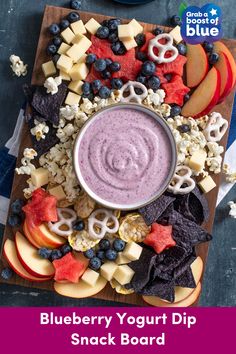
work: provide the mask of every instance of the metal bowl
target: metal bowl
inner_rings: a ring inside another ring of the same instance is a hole
[[[167,188],[171,181],[175,172],[177,161],[177,156],[176,145],[174,137],[171,130],[168,125],[167,122],[154,111],[142,105],[133,103],[120,103],[108,106],[100,110],[94,114],[88,119],[79,132],[75,140],[73,151],[73,164],[75,173],[78,179],[80,185],[87,194],[99,204],[105,207],[110,209],[129,210],[134,210],[149,204],[155,200],[163,194]],[[124,108],[130,108],[138,110],[144,112],[153,118],[156,119],[161,126],[164,130],[169,140],[171,152],[172,160],[171,166],[164,185],[160,189],[154,196],[144,202],[122,205],[124,204],[113,203],[109,201],[105,200],[91,190],[86,183],[82,175],[78,158],[79,154],[79,150],[81,141],[85,133],[90,126],[95,120],[99,118],[100,114],[105,111],[116,109],[121,107]]]

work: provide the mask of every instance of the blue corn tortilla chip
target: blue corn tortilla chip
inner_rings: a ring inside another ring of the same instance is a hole
[[[175,280],[175,286],[178,286],[186,288],[193,288],[193,290],[196,286],[196,283],[192,272],[191,267],[188,267],[183,274],[182,274],[177,278]]]
[[[197,257],[196,256],[194,248],[191,255],[187,256],[177,267],[176,266],[173,272],[173,278],[176,279],[182,275],[191,265],[194,262]]]
[[[138,292],[138,294],[148,296],[157,296],[164,300],[171,302],[174,302],[175,298],[175,296],[174,281],[167,281],[157,277],[152,281],[146,285],[143,289]]]
[[[148,226],[157,221],[159,217],[163,214],[169,205],[173,203],[175,199],[175,197],[170,196],[166,195],[162,195],[157,199],[153,202],[139,209],[139,212],[143,217],[145,221]]]

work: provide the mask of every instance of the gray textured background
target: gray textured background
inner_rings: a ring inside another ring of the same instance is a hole
[[[4,145],[12,134],[18,113],[23,101],[23,95],[21,89],[22,83],[30,81],[31,71],[33,66],[38,37],[45,4],[68,7],[69,1],[53,0],[0,0],[0,7],[0,127],[0,146]],[[205,306],[236,306],[236,278],[235,274],[236,264],[236,239],[235,235],[236,221],[227,217],[228,213],[227,201],[236,199],[236,185],[220,205],[216,213],[215,226],[213,231],[214,239],[211,245],[200,305]],[[180,1],[156,0],[146,5],[136,6],[121,5],[110,0],[82,0],[83,10],[101,13],[106,15],[133,18],[147,22],[159,24],[167,24],[170,16],[177,13]],[[16,286],[4,285],[0,284],[0,306],[71,306],[114,305],[111,303],[92,299],[78,300],[64,298],[50,292],[28,289]],[[236,38],[235,9],[235,0],[225,0],[221,1],[215,0],[214,3],[221,6],[223,14],[223,29],[225,37]],[[28,66],[29,72],[26,78],[17,78],[13,76],[9,66],[9,56],[13,53],[20,56]],[[197,1],[193,0],[189,4],[203,6],[207,1]],[[0,234],[4,231],[0,228]]]

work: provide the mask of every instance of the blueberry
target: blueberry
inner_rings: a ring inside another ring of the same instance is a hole
[[[54,249],[53,251],[52,249],[51,255],[51,259],[52,261],[62,258],[63,254],[62,253],[59,249]]]
[[[115,239],[113,243],[113,247],[115,251],[116,250],[118,252],[120,252],[124,250],[126,244],[125,241],[124,241],[120,239]]]
[[[72,251],[72,247],[68,244],[66,244],[62,246],[60,250],[61,250],[62,254],[65,255],[71,252]]]
[[[38,251],[39,256],[45,259],[49,259],[51,256],[52,250],[48,249],[44,247],[42,249],[41,247]]]
[[[123,84],[122,80],[118,78],[114,78],[111,80],[111,84],[112,88],[118,90],[122,88]]]
[[[101,26],[109,27],[108,26],[109,20],[104,20],[103,22],[102,20]]]
[[[205,41],[203,44],[203,46],[206,52],[211,53],[212,52],[214,47],[213,43],[212,43]]]
[[[216,64],[219,59],[219,55],[218,54],[213,52],[213,54],[212,52],[209,56],[209,63],[212,65]]]
[[[21,214],[22,210],[22,208],[25,204],[25,202],[21,199],[16,199],[13,203],[12,201],[11,208],[12,213],[17,214]]]
[[[96,34],[97,37],[101,39],[105,39],[108,38],[109,34],[109,30],[108,27],[102,26],[100,26],[97,31]]]
[[[105,59],[107,67],[113,63],[113,61],[109,58],[107,58]]]
[[[179,54],[184,55],[182,56],[186,55],[187,51],[187,48],[185,44],[181,43],[177,45],[177,47]]]
[[[119,62],[115,61],[109,65],[109,70],[110,68],[111,72],[118,72],[121,68],[121,66]]]
[[[108,249],[105,253],[106,260],[107,259],[111,261],[112,261],[116,260],[117,256],[118,256],[117,251],[112,249]]]
[[[91,84],[88,82],[84,82],[84,84],[82,86],[82,92],[85,94],[90,94],[91,92]],[[82,220],[78,221],[81,222],[81,221]]]
[[[172,78],[172,74],[166,74],[164,75],[167,81],[170,82]]]
[[[144,52],[137,52],[136,55],[136,59],[137,59],[144,62],[148,60],[148,57],[146,53]]]
[[[154,63],[154,62],[151,61],[147,61],[143,63],[142,68],[142,74],[145,76],[150,76],[154,74],[156,69],[156,67]]]
[[[92,102],[94,99],[94,94],[91,92],[86,94],[84,93],[82,94],[82,98],[86,98],[90,100]]]
[[[81,8],[81,1],[79,0],[71,0],[70,5],[71,8],[75,10],[80,10]]]
[[[77,231],[82,231],[84,229],[85,225],[83,220],[82,219],[78,219],[73,225],[73,229]],[[88,83],[84,83],[83,86],[86,84]]]
[[[185,103],[190,99],[190,95],[189,94],[185,94],[184,99],[184,103]]]
[[[170,21],[173,26],[177,26],[177,25],[181,26],[182,24],[181,18],[179,16],[175,15],[171,17]]]
[[[100,97],[101,98],[105,99],[109,97],[110,97],[111,91],[107,86],[102,86],[99,91],[98,93]]]
[[[118,29],[118,27],[121,23],[121,20],[117,18],[112,19],[108,20],[107,25],[107,26],[110,31],[114,31]]]
[[[139,33],[135,38],[136,44],[137,42],[138,47],[142,47],[145,43],[146,42],[146,38],[145,34],[141,33]]]
[[[102,250],[107,250],[109,249],[111,245],[110,246],[110,241],[107,239],[102,239],[99,243],[99,248]]]
[[[108,38],[109,42],[114,43],[118,41],[119,39],[118,34],[114,32],[113,32],[109,34]]]
[[[49,46],[48,44],[47,51],[48,56],[49,55],[53,55],[57,53],[57,48],[54,44],[50,44]]]
[[[6,280],[8,280],[13,276],[13,272],[11,268],[8,267],[4,268],[1,272],[1,277]]]
[[[164,31],[162,28],[158,27],[153,30],[153,34],[156,36],[163,33]]]
[[[52,24],[51,24],[49,28],[49,32],[53,35],[56,35],[60,33],[60,26],[59,28],[58,24],[54,23]]]
[[[99,72],[101,72],[105,70],[107,66],[106,61],[103,59],[97,59],[94,64],[94,69]]]
[[[68,21],[71,23],[75,22],[80,20],[80,15],[76,12],[70,12],[67,16]]]
[[[99,90],[102,86],[102,84],[100,80],[97,79],[93,81],[92,84],[92,88],[94,93],[98,92]]]
[[[174,117],[178,115],[180,115],[181,111],[181,107],[175,104],[173,106],[172,104],[170,115],[170,117]]]
[[[54,63],[55,64],[56,64],[60,57],[60,55],[59,54],[55,54],[52,58],[52,59]]]
[[[69,27],[70,23],[68,20],[64,19],[60,22],[60,27],[63,31],[64,30]]]
[[[90,65],[94,63],[97,59],[97,56],[96,55],[91,53],[92,54],[88,54],[86,58],[86,64]]]
[[[89,259],[93,259],[91,258],[95,257],[95,252],[92,248],[84,252],[84,256]]]
[[[99,270],[102,264],[101,259],[97,257],[93,257],[91,260],[90,258],[89,267],[92,269],[96,271],[97,270]]]
[[[55,46],[58,47],[60,46],[62,42],[62,38],[60,36],[56,36],[52,39],[54,40],[52,41]]]
[[[96,255],[99,259],[104,260],[105,258],[105,252],[106,251],[101,250],[97,251]]]
[[[124,45],[121,41],[116,41],[118,42],[112,43],[111,48],[114,54],[119,55],[124,55],[126,53],[126,49]]]
[[[160,79],[156,76],[154,75],[152,76],[148,79],[147,84],[149,88],[155,91],[159,88],[161,83],[160,84]]]
[[[111,78],[111,72],[107,70],[105,70],[101,72],[101,77],[106,80]]]
[[[146,80],[147,80],[145,76],[141,75],[139,75],[138,77],[137,75],[136,81],[142,83],[144,86],[146,84]]]
[[[186,133],[190,131],[191,130],[189,125],[188,124],[184,124],[179,126],[178,127],[177,129],[182,133]]]
[[[22,218],[21,215],[17,214],[11,214],[8,219],[8,223],[11,227],[15,227],[20,226],[22,222]]]

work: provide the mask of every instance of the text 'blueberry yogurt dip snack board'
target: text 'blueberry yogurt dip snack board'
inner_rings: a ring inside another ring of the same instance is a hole
[[[202,277],[213,220],[221,169],[231,112],[236,75],[235,56],[236,46],[232,40],[193,46],[182,42],[179,25],[169,28],[141,23],[136,20],[111,19],[105,16],[46,6],[31,85],[24,86],[28,107],[14,183],[8,220],[2,252],[2,276],[10,283],[53,290],[62,295],[76,298],[95,297],[139,305],[166,306],[190,306],[196,303],[200,293]]]

